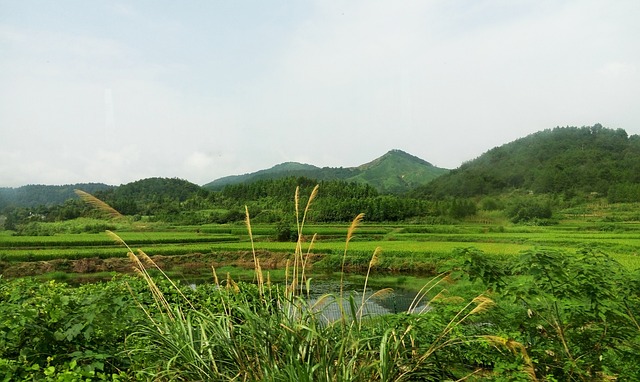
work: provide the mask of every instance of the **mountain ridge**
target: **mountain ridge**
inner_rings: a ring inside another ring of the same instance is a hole
[[[313,165],[296,162],[286,162],[258,171],[241,175],[233,175],[217,179],[204,185],[203,188],[213,190],[219,190],[228,185],[253,182],[266,179],[275,179],[292,176],[312,178],[320,181],[325,180],[342,180],[369,184],[382,193],[392,193],[399,194],[407,192],[412,188],[424,184],[449,171],[448,169],[438,168],[427,161],[398,149],[394,149],[367,163],[354,167],[318,167]]]

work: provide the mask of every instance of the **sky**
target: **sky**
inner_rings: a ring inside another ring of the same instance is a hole
[[[495,147],[539,131],[560,126],[590,126],[600,122],[604,127],[626,130],[629,135],[640,133],[640,0],[423,0],[213,1],[0,0],[0,187],[16,187],[28,184],[65,184],[96,182],[118,185],[149,177],[181,178],[201,185],[225,176],[253,172],[289,161],[332,167],[351,167],[366,163],[393,149],[400,149],[440,167],[453,169]]]

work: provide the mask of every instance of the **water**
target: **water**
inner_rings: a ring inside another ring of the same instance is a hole
[[[315,311],[319,313],[324,320],[329,322],[341,319],[344,311],[349,318],[352,314],[350,299],[353,300],[357,316],[369,317],[406,312],[416,303],[414,302],[417,292],[400,288],[389,289],[381,288],[367,288],[364,297],[364,306],[363,303],[363,285],[345,282],[343,289],[343,299],[339,302],[340,288],[339,280],[313,280],[308,294],[310,306],[313,306]],[[417,306],[411,309],[411,313],[418,313],[430,310],[424,303],[418,301]],[[330,296],[323,298],[326,294]]]
[[[422,301],[414,302],[417,292],[409,289],[399,288],[368,287],[366,291],[363,304],[362,294],[364,285],[343,279],[342,298],[342,309],[340,305],[340,280],[333,278],[314,278],[310,284],[310,289],[307,294],[305,286],[303,296],[308,298],[309,304],[320,316],[324,322],[331,322],[341,319],[343,312],[350,318],[353,313],[349,301],[353,299],[357,317],[370,317],[407,312],[411,309],[411,313],[420,313],[428,311],[429,307]],[[198,283],[189,283],[190,288],[196,288]]]

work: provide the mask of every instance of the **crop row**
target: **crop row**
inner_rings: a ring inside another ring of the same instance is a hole
[[[53,247],[81,247],[112,246],[115,241],[104,234],[61,234],[63,235],[45,236],[14,236],[4,237],[0,244],[0,248],[22,249],[27,248],[41,248],[45,249]],[[233,235],[207,235],[176,233],[123,233],[118,235],[130,245],[160,244],[181,243],[205,243],[226,242],[239,241],[240,237]]]

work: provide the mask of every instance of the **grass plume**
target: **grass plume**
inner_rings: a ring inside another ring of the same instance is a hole
[[[75,188],[74,192],[86,203],[105,214],[111,218],[118,219],[125,218],[122,214],[106,203],[92,195],[84,191]]]
[[[343,291],[344,279],[344,271],[349,242],[350,242],[353,237],[355,231],[365,216],[364,213],[360,213],[354,218],[349,227],[347,232],[347,236],[345,242],[345,246],[342,259],[341,266],[340,292],[340,297],[342,300],[344,289]]]
[[[364,283],[361,305],[359,311],[359,317],[361,321],[364,308],[367,285],[369,279],[371,268],[377,265],[379,261],[379,257],[382,250],[381,247],[376,247],[373,254],[368,267],[367,272]]]
[[[256,253],[252,231],[251,226],[251,221],[249,211],[247,206],[245,204],[245,224],[246,224],[250,240],[253,259],[254,261],[254,268],[256,276],[256,280],[258,285],[260,295],[263,296],[264,294],[264,282],[263,273],[258,259]]]

